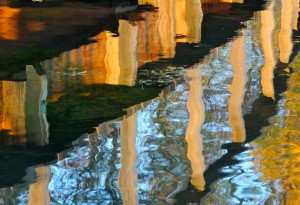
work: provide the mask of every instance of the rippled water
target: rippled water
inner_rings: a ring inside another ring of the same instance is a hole
[[[29,123],[34,121],[19,120],[28,126],[18,123],[12,129],[19,138],[18,143],[22,144],[24,139],[36,145],[48,145],[49,130],[45,105],[48,96],[48,110],[56,103],[63,102],[60,106],[54,107],[52,115],[62,114],[71,116],[73,126],[78,126],[79,115],[71,102],[86,102],[86,115],[97,117],[96,113],[88,109],[90,103],[100,102],[96,89],[79,87],[83,85],[108,84],[133,86],[137,84],[140,90],[156,83],[160,86],[170,84],[161,91],[157,98],[126,108],[126,115],[100,124],[91,132],[84,134],[73,142],[70,148],[57,154],[57,160],[46,164],[32,166],[27,169],[26,183],[0,189],[1,199],[0,204],[186,204],[296,204],[299,200],[297,176],[299,172],[297,166],[299,122],[299,66],[300,58],[298,52],[299,36],[292,37],[292,31],[297,29],[298,22],[299,0],[275,0],[270,3],[265,11],[255,13],[254,18],[243,23],[245,27],[238,31],[239,35],[223,45],[213,49],[199,62],[191,66],[170,66],[160,69],[156,67],[151,70],[144,69],[138,72],[137,68],[161,57],[173,58],[175,54],[175,36],[180,33],[177,43],[183,42],[192,44],[201,42],[201,4],[197,1],[192,1],[186,5],[186,11],[193,8],[196,15],[183,18],[190,23],[175,26],[174,20],[164,16],[172,7],[172,1],[153,3],[158,9],[157,13],[143,13],[146,20],[135,22],[143,28],[157,22],[157,34],[149,37],[155,48],[148,49],[137,33],[145,31],[121,19],[119,26],[120,37],[114,37],[111,32],[103,32],[96,36],[99,42],[63,53],[59,56],[40,63],[43,75],[37,75],[31,65],[26,68],[27,83],[4,82],[3,88],[19,94],[7,97],[6,108],[12,116],[14,97],[25,98],[29,102],[38,102],[38,108],[30,109],[21,103],[18,109],[26,111],[27,116],[37,117],[36,121],[42,122],[34,129],[29,129]],[[39,99],[22,91],[31,87],[40,93]],[[288,88],[282,95],[277,82],[284,84],[289,77]],[[102,57],[83,58],[89,52],[93,54],[104,50]],[[68,124],[63,118],[57,116],[58,127]],[[24,132],[25,126],[27,133],[31,131],[33,138],[26,139]],[[76,98],[71,94],[76,91],[80,91],[80,98]],[[262,129],[259,136],[251,136],[259,131],[250,129]],[[73,108],[64,107],[67,101]],[[94,101],[88,101],[89,96],[95,97]],[[195,20],[191,27],[189,17]],[[35,80],[41,84],[29,84]],[[254,114],[250,124],[248,118]],[[119,45],[126,45],[123,51]],[[112,100],[116,98],[114,89]],[[133,96],[139,94],[133,90]],[[91,69],[96,65],[97,71]],[[190,28],[198,28],[195,32]],[[260,107],[256,116],[256,108]],[[179,26],[185,25],[186,29]]]

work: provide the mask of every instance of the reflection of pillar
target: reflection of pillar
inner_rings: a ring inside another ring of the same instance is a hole
[[[16,82],[4,81],[0,83],[2,83],[3,107],[2,109],[3,117],[0,127],[2,129],[4,129],[9,130],[9,134],[11,135],[15,135],[25,139],[26,135],[25,122],[25,105],[26,83],[24,82]]]
[[[121,157],[120,162],[121,166],[119,176],[118,182],[119,188],[121,192],[124,205],[138,205],[137,180],[137,176],[135,168],[136,154],[136,146],[137,124],[137,113],[135,113],[121,121],[120,129],[121,151]]]
[[[231,95],[229,101],[229,106],[228,110],[229,114],[229,121],[231,125],[232,129],[233,142],[237,142],[241,143],[245,141],[246,137],[246,133],[245,129],[244,120],[242,114],[242,105],[244,97],[245,92],[246,76],[245,67],[246,69],[246,58],[245,37],[244,35],[234,40],[232,44],[232,48],[230,54],[230,61],[232,66],[234,70],[234,74],[231,85],[229,89]]]
[[[274,1],[273,3],[272,1],[267,10],[261,11],[261,33],[262,49],[265,60],[264,66],[262,67],[261,72],[261,82],[263,95],[267,97],[274,98],[273,74],[273,70],[275,66],[276,63],[274,57],[272,43],[272,35],[274,27],[274,17],[273,13]]]
[[[35,168],[36,178],[36,182],[35,182],[29,186],[28,201],[28,205],[46,205],[50,204],[50,196],[48,190],[48,186],[50,179],[50,168],[46,166],[42,166],[44,167],[39,167]]]
[[[220,2],[234,3],[242,3],[240,4],[244,3],[244,0],[220,0]]]
[[[119,37],[113,37],[112,34],[107,32],[107,52],[105,58],[105,63],[108,75],[106,81],[107,84],[116,84],[133,86],[135,83],[137,68],[136,54],[135,51],[136,47],[137,31],[136,26],[133,26],[130,22],[123,20],[119,20]]]
[[[48,89],[47,86],[47,80],[46,76],[39,76],[33,66],[27,64],[26,69],[27,78],[26,85],[26,90],[27,88],[26,97],[25,109],[26,117],[26,126],[28,141],[36,145],[41,146],[48,144],[48,137],[49,135],[48,131],[49,125],[46,118],[46,101]]]
[[[175,0],[163,0],[165,1],[157,0],[139,0],[138,3],[141,4],[147,4],[145,3],[151,4],[156,7],[158,7],[159,14],[158,27],[158,33],[160,45],[160,53],[163,58],[173,58],[175,55],[175,50],[176,44],[175,40],[176,34],[175,24],[174,20],[175,20],[174,12]]]
[[[288,63],[292,50],[293,45],[292,40],[292,29],[293,5],[293,1],[295,0],[281,0],[282,4],[281,17],[281,27],[279,35],[279,43],[280,55],[279,57],[281,62],[286,63]]]
[[[202,91],[201,72],[199,67],[194,69],[189,69],[187,72],[187,76],[189,79],[190,88],[189,95],[187,103],[187,108],[190,116],[185,138],[188,145],[187,156],[191,163],[192,173],[191,184],[195,186],[198,190],[203,191],[205,187],[205,181],[203,175],[205,169],[204,158],[202,153],[203,149],[203,144],[202,139],[200,135],[201,128],[204,121],[205,115],[205,109],[204,104],[202,98]]]
[[[299,5],[300,7],[299,2],[299,0],[293,0],[293,2],[292,0],[293,4],[292,19],[292,27],[294,30],[298,30],[298,25]]]
[[[19,12],[20,14],[21,9],[11,8],[4,6],[0,6],[0,39],[13,40],[17,40],[18,38],[18,24],[17,19]]]
[[[201,40],[201,26],[203,14],[201,6],[201,2],[198,0],[189,0],[191,1],[179,0],[181,1],[176,1],[176,34],[180,36],[185,36],[185,38],[180,38],[176,41],[180,42],[199,43]]]

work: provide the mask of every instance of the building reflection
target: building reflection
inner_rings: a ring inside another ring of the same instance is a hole
[[[234,75],[229,89],[230,95],[228,110],[229,114],[229,121],[231,125],[232,129],[233,142],[242,143],[246,140],[246,132],[245,127],[242,110],[242,106],[244,99],[246,80],[247,82],[246,69],[246,62],[247,56],[246,52],[245,31],[244,29],[242,36],[237,38],[233,40],[231,49],[230,54],[230,62],[232,66],[234,71]]]
[[[33,171],[35,175],[35,182],[33,183],[29,186],[28,201],[28,205],[49,205],[50,203],[50,195],[48,189],[48,185],[51,178],[51,174],[50,173],[51,171],[49,167],[47,166],[42,166],[38,167],[35,167]]]
[[[11,40],[17,40],[19,37],[18,18],[19,13],[20,15],[21,9],[17,8],[12,8],[5,6],[0,6],[0,39]]]
[[[24,82],[2,81],[2,109],[1,130],[11,136],[7,141],[10,145],[25,145],[26,142],[38,146],[43,146],[48,144],[48,140],[49,134],[48,130],[49,126],[46,117],[46,102],[48,86],[47,85],[47,79],[45,75],[39,76],[33,66],[27,66],[26,71],[27,80]]]
[[[264,66],[261,69],[261,79],[262,91],[264,95],[265,96],[274,99],[273,73],[273,70],[276,64],[275,57],[274,59],[273,38],[273,31],[275,27],[274,10],[273,12],[274,6],[274,2],[270,2],[272,3],[268,6],[267,10],[261,11],[261,44],[263,53],[265,60]]]
[[[200,64],[192,68],[187,71],[187,78],[189,79],[189,83],[190,87],[189,94],[187,102],[187,108],[190,116],[187,129],[185,138],[187,142],[187,158],[190,160],[192,169],[191,184],[195,186],[197,190],[202,191],[205,189],[205,182],[203,174],[205,170],[205,166],[203,152],[203,140],[201,134],[201,130],[205,117],[205,108],[204,103],[202,99],[202,86],[201,75]]]

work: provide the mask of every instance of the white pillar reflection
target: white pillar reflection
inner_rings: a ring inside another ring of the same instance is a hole
[[[245,35],[237,38],[232,42],[232,46],[230,54],[230,62],[234,70],[234,74],[231,85],[229,89],[230,95],[228,111],[229,113],[229,121],[231,125],[232,131],[233,142],[241,143],[246,140],[246,133],[244,121],[242,113],[242,106],[244,98],[245,91],[246,77],[246,48]]]
[[[274,2],[271,2],[271,3],[267,9],[268,10],[261,11],[261,33],[262,49],[265,60],[264,66],[262,67],[261,72],[261,82],[263,95],[270,98],[274,99],[274,95],[273,74],[273,70],[276,64],[272,42],[273,32],[275,26],[274,11],[273,12],[274,6]]]
[[[42,166],[40,167],[36,167],[34,171],[35,171],[36,177],[36,181],[32,184],[29,186],[28,201],[28,205],[49,205],[50,203],[50,195],[48,189],[48,185],[51,177],[50,172],[50,168],[47,166]]]
[[[25,109],[26,115],[26,126],[28,141],[35,145],[42,146],[48,144],[49,130],[49,126],[48,122],[46,118],[46,101],[48,92],[47,83],[47,79],[45,75],[38,75],[36,71],[33,66],[27,64],[26,69],[27,80],[26,83],[26,90],[27,88],[26,97]]]
[[[138,195],[137,178],[137,174],[135,169],[136,165],[136,158],[137,152],[136,147],[137,125],[137,114],[136,110],[131,110],[131,114],[123,119],[120,124],[121,155],[120,162],[121,166],[119,174],[118,183],[119,190],[121,191],[122,198],[124,205],[138,205]],[[134,106],[128,109],[135,109],[137,106]]]
[[[191,184],[195,186],[199,191],[203,191],[205,188],[205,180],[203,174],[205,170],[205,165],[203,153],[203,143],[202,138],[200,134],[201,130],[205,117],[205,108],[204,103],[202,99],[202,86],[200,64],[195,67],[187,70],[187,77],[189,81],[190,87],[189,95],[187,103],[187,108],[190,116],[185,138],[188,144],[187,151],[187,157],[191,163],[192,173]]]

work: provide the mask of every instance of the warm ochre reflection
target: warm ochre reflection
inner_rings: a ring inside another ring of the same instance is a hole
[[[264,66],[262,67],[261,72],[261,79],[262,91],[264,95],[264,96],[269,97],[274,99],[273,73],[273,70],[275,66],[276,62],[274,57],[273,40],[272,42],[273,35],[273,31],[275,26],[274,11],[273,12],[274,6],[274,2],[272,2],[267,9],[261,12],[261,39],[262,49],[265,60]]]
[[[230,62],[234,70],[234,74],[231,85],[229,91],[231,94],[229,101],[229,105],[228,109],[229,115],[229,121],[231,125],[232,129],[233,142],[237,142],[240,143],[244,142],[246,138],[246,134],[244,121],[242,113],[242,106],[244,98],[245,91],[246,77],[247,79],[245,68],[246,70],[246,56],[245,35],[239,37],[232,42],[232,48],[230,54]]]
[[[17,40],[19,37],[18,23],[17,19],[21,9],[15,8],[10,8],[6,6],[0,6],[0,39],[11,40]]]
[[[163,58],[173,58],[175,55],[175,49],[176,45],[175,38],[176,36],[175,19],[174,9],[175,5],[175,0],[166,0],[162,1],[154,0],[138,0],[138,4],[140,5],[145,4],[150,4],[154,6],[154,7],[158,7],[159,17],[157,21],[157,26],[158,36],[160,44],[160,54],[161,54]]]
[[[292,27],[294,30],[298,30],[298,21],[299,13],[300,1],[298,0],[294,0],[292,1],[293,5],[292,18]]]
[[[26,68],[26,73],[27,77],[26,84],[26,91],[27,89],[25,101],[26,119],[26,129],[27,133],[28,141],[35,145],[42,146],[48,144],[49,132],[49,125],[46,116],[46,102],[48,91],[47,83],[47,79],[45,75],[38,75],[34,67],[29,64]]]
[[[279,57],[280,61],[284,63],[288,63],[292,50],[293,45],[292,40],[292,30],[293,26],[292,23],[293,18],[296,14],[294,13],[296,10],[296,7],[294,11],[294,7],[297,2],[299,7],[299,0],[281,0],[282,5],[281,14],[281,24],[279,36],[279,45],[280,53]]]
[[[28,201],[28,205],[49,205],[50,203],[50,196],[48,190],[48,186],[50,179],[51,175],[50,174],[50,168],[47,166],[43,166],[39,167],[36,167],[34,171],[35,171],[36,177],[36,181],[32,184],[29,186]]]
[[[18,138],[19,143],[21,144],[26,142],[26,138],[25,117],[25,107],[26,83],[24,82],[19,82],[1,81],[2,88],[1,111],[2,112],[0,128],[2,130],[8,130],[8,134]]]
[[[205,110],[204,103],[202,99],[202,86],[200,64],[197,67],[187,70],[187,77],[189,81],[190,87],[189,95],[187,103],[187,108],[190,116],[185,138],[187,142],[187,156],[191,163],[192,173],[191,184],[195,186],[198,190],[203,191],[205,188],[205,180],[203,174],[205,170],[205,166],[203,153],[203,142],[202,138],[200,134],[201,130],[205,117]]]
[[[244,0],[220,0],[220,2],[233,3],[242,3],[240,4],[244,3]]]
[[[177,41],[178,42],[199,43],[201,40],[201,26],[203,15],[201,4],[202,3],[198,0],[180,0],[176,1],[175,11],[176,15],[176,35],[178,36]]]
[[[135,110],[132,110],[131,111],[132,115],[126,117],[122,120],[120,125],[121,155],[120,162],[121,166],[119,174],[118,182],[118,186],[121,192],[122,198],[124,205],[137,205],[138,203],[137,173],[135,169],[136,165],[136,152],[137,154],[136,148],[137,126],[137,114]],[[137,107],[136,106],[129,108],[134,109]]]

